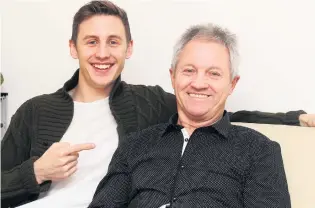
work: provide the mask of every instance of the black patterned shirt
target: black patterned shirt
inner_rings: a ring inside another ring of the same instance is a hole
[[[122,207],[157,208],[166,204],[173,208],[239,208],[243,207],[250,208],[291,208],[288,189],[281,152],[280,145],[258,132],[249,128],[230,124],[229,115],[225,112],[223,117],[213,125],[199,128],[194,131],[185,145],[185,140],[181,131],[183,127],[177,124],[178,114],[174,115],[168,123],[156,125],[137,133],[131,134],[124,142],[120,144],[113,157],[106,176],[100,183],[89,208],[101,207],[112,208]],[[182,155],[183,145],[185,149]]]

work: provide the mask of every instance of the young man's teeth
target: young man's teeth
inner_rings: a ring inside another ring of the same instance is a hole
[[[94,64],[94,67],[101,69],[106,69],[110,67],[110,65],[104,65]]]
[[[194,94],[190,93],[189,95],[192,97],[203,98],[207,98],[208,96],[209,95],[198,94]]]

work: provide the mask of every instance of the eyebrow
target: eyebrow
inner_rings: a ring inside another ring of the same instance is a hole
[[[93,38],[94,39],[98,39],[98,36],[92,35],[88,35],[84,37],[83,40],[92,39]]]
[[[216,66],[212,66],[206,69],[209,70],[214,70],[212,69],[222,70],[220,67]]]
[[[95,35],[87,35],[82,39],[84,40],[92,38],[97,39],[99,38]]]
[[[110,35],[109,38],[116,38],[120,40],[122,40],[122,38],[118,35]]]

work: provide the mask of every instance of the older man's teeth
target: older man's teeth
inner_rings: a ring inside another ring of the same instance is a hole
[[[199,98],[205,98],[210,97],[208,95],[200,94],[195,94],[189,93],[189,96]]]
[[[93,64],[93,66],[97,68],[102,70],[107,69],[111,66],[109,65],[101,64],[103,65],[97,64]]]

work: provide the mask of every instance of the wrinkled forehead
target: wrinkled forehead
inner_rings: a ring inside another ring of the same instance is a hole
[[[193,65],[198,68],[202,69],[203,68],[208,68],[214,66],[224,69],[229,69],[230,64],[229,57],[230,59],[229,52],[226,46],[219,42],[215,41],[204,40],[196,39],[197,40],[192,40],[187,43],[184,47],[180,53],[178,57],[177,68],[180,68],[186,65]]]

